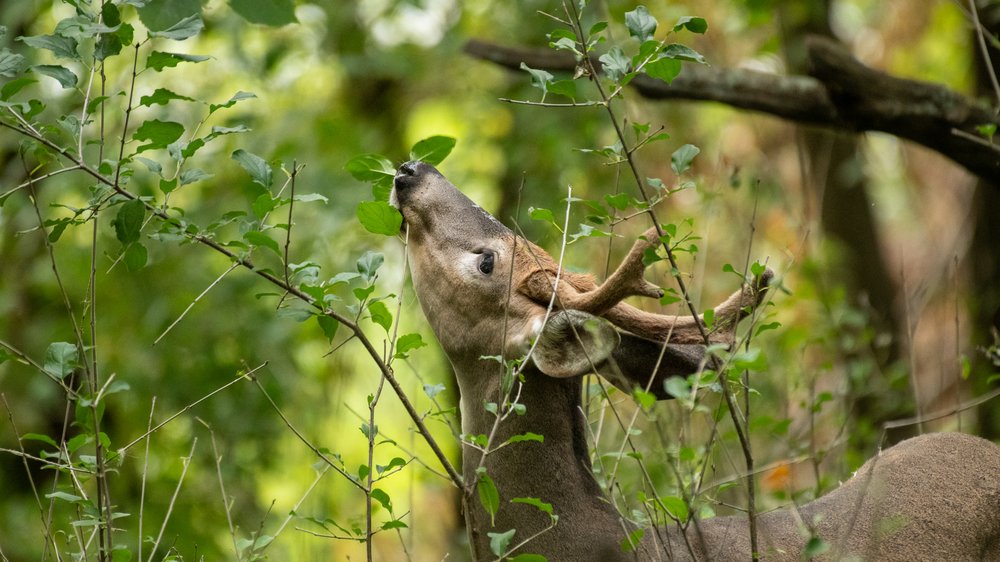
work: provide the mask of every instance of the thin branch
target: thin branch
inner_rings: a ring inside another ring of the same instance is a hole
[[[194,437],[189,454],[186,458],[182,459],[183,463],[182,471],[170,501],[159,532],[152,546],[147,562],[152,562],[167,525],[170,518],[189,466],[194,454],[198,439]]]
[[[266,269],[257,268],[248,257],[238,255],[210,237],[200,234],[186,235],[188,239],[208,247],[221,254],[272,284],[282,289],[348,328],[360,342],[379,370],[384,375],[409,416],[455,485],[461,488],[463,479],[429,431],[412,403],[388,366],[358,323],[323,304],[298,288],[290,285]],[[118,185],[85,163],[78,157],[31,129],[29,125],[21,128],[0,120],[0,127],[4,127],[34,139],[80,167],[81,171],[91,176],[101,183],[110,187],[119,195],[129,200],[142,200],[136,195]],[[165,222],[177,225],[177,220],[169,215],[162,209],[143,201],[147,210]]]
[[[163,427],[195,406],[241,381],[251,379],[256,372],[265,367],[269,363],[265,362],[257,367],[245,373],[241,373],[234,379],[195,401],[187,405],[166,419],[130,442],[118,450],[122,454],[135,445],[148,437]]]

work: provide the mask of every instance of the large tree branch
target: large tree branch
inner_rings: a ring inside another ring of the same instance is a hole
[[[762,112],[800,123],[856,132],[881,131],[921,144],[950,158],[991,183],[1000,185],[1000,149],[978,133],[977,127],[986,124],[1000,125],[1000,120],[988,107],[940,85],[893,77],[865,66],[834,42],[826,38],[812,37],[807,42],[811,76],[783,76],[755,71],[686,65],[682,73],[669,84],[645,75],[637,75],[631,84],[642,96],[652,99],[672,99],[720,102],[737,108]],[[522,62],[531,67],[553,71],[573,71],[578,64],[569,52],[503,46],[471,39],[465,46],[466,53],[511,69],[519,69]]]

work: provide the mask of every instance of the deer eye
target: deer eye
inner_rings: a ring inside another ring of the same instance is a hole
[[[478,267],[479,271],[485,275],[491,274],[494,268],[494,254],[491,252],[484,252],[479,259]]]

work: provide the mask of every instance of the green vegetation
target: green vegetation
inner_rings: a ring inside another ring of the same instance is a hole
[[[504,498],[485,471],[466,498],[457,484],[461,443],[487,449],[546,439],[529,432],[495,445],[483,436],[460,436],[457,388],[408,284],[400,213],[388,203],[395,168],[410,158],[438,165],[458,187],[501,220],[552,251],[566,240],[566,266],[602,277],[655,215],[670,253],[645,256],[653,280],[666,291],[658,306],[698,312],[770,266],[781,284],[727,357],[727,369],[667,381],[668,403],[639,390],[629,398],[593,377],[584,384],[596,475],[625,516],[641,522],[681,523],[754,505],[758,510],[812,498],[833,487],[882,444],[922,430],[955,429],[1000,437],[1000,400],[968,406],[962,401],[995,392],[1000,352],[990,318],[999,305],[995,248],[984,229],[997,187],[981,174],[979,187],[952,162],[884,135],[866,138],[796,130],[785,121],[720,105],[645,99],[637,85],[675,83],[694,69],[796,69],[805,32],[830,27],[874,68],[972,93],[978,46],[967,32],[970,15],[944,0],[900,8],[897,3],[841,0],[819,15],[797,2],[606,3],[409,1],[304,3],[291,0],[64,0],[21,0],[0,5],[0,440],[0,560],[436,560],[469,558],[460,509],[464,497],[494,514],[511,502],[533,505],[557,524],[559,508],[541,498]],[[549,50],[576,63],[558,70],[520,62],[515,73],[461,51],[468,38]],[[535,561],[514,529],[489,529],[490,546],[497,557]],[[975,125],[977,144],[993,146],[996,123]],[[521,404],[483,404],[499,420]],[[621,543],[627,552],[642,538],[639,530]],[[997,43],[984,11],[985,42]],[[820,554],[829,546],[815,537],[809,551]]]

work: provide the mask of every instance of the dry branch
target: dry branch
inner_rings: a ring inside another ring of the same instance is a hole
[[[811,37],[807,42],[810,76],[785,76],[744,69],[723,69],[687,64],[682,73],[669,84],[640,73],[630,84],[645,98],[719,102],[736,108],[762,112],[799,123],[852,132],[881,131],[921,144],[946,156],[991,183],[1000,186],[1000,149],[979,133],[976,128],[987,123],[1000,126],[1000,119],[989,107],[941,85],[894,77],[865,66],[837,43],[825,38]],[[466,42],[465,51],[474,57],[516,70],[524,63],[531,67],[556,72],[572,72],[578,65],[572,54],[550,50],[504,46],[474,39]],[[593,63],[598,70],[601,65],[594,57]]]

